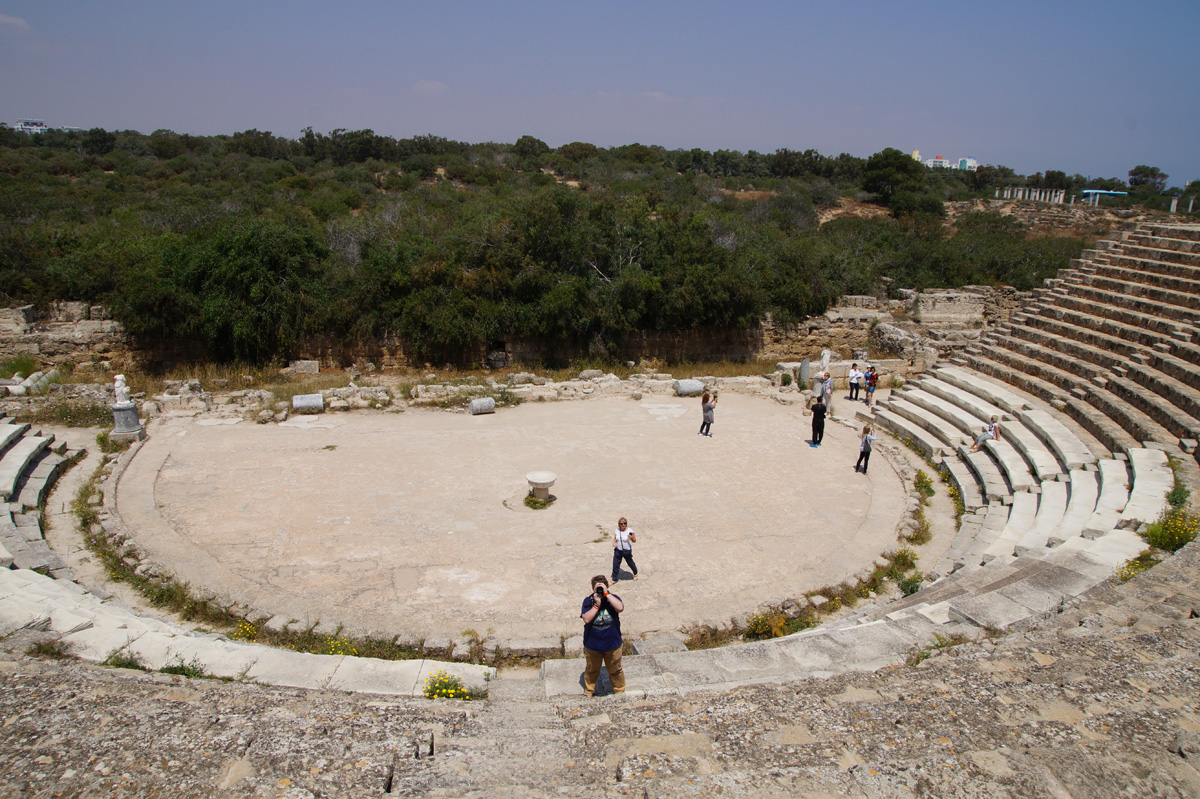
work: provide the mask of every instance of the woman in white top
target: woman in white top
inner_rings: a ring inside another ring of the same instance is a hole
[[[853,363],[849,372],[849,384],[850,394],[849,399],[856,402],[859,398],[860,380],[864,375],[863,372],[859,371],[857,367],[857,363]]]
[[[620,564],[623,559],[627,562],[635,580],[637,579],[638,569],[632,557],[632,544],[636,542],[636,534],[628,526],[627,520],[623,517],[618,520],[618,525],[613,534],[613,554],[611,583],[618,582]]]

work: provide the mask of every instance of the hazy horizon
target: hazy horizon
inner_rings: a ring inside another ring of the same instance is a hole
[[[711,2],[589,5],[530,1],[508,5],[461,1],[409,6],[372,0],[337,7],[317,2],[176,4],[25,2],[0,5],[0,122],[35,117],[51,125],[215,135],[257,129],[296,139],[302,130],[367,129],[398,138],[430,134],[467,142],[511,142],[528,133],[555,147],[576,140],[607,148],[637,142],[673,149],[806,150],[865,157],[886,147],[1008,166],[1023,174],[1054,170],[1123,180],[1136,164],[1158,166],[1176,187],[1200,177],[1200,89],[1192,55],[1200,3],[1061,2],[1052,4],[951,2],[827,4],[767,1],[734,8]]]

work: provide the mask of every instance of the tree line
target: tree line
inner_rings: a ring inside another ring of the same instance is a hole
[[[197,137],[165,132],[52,131],[32,137],[0,126],[0,298],[9,303],[71,300],[103,303],[135,335],[201,341],[213,359],[263,361],[287,358],[306,337],[321,335],[353,340],[395,336],[415,358],[468,362],[500,338],[568,342],[599,357],[615,354],[630,332],[743,327],[769,314],[784,323],[822,312],[841,295],[997,283],[1032,289],[1063,266],[1083,247],[1077,240],[1033,238],[1014,220],[984,213],[962,216],[949,236],[941,224],[942,200],[992,195],[986,181],[1011,179],[1003,174],[934,172],[894,149],[864,159],[782,150],[773,153],[679,150],[636,144],[606,149],[578,141],[555,149],[528,135],[510,144],[466,144],[428,135],[399,140],[365,131],[304,132],[295,140],[253,130],[226,136]],[[891,208],[891,217],[817,223],[818,213],[844,198],[873,201]]]

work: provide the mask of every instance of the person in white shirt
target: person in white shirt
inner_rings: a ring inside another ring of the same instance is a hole
[[[856,402],[859,398],[860,380],[865,374],[857,369],[857,363],[852,363],[849,375],[849,388],[850,392],[849,399]]]
[[[633,559],[632,552],[632,544],[636,542],[636,535],[634,531],[629,529],[627,519],[623,517],[618,520],[618,525],[613,534],[613,554],[611,583],[618,582],[620,564],[622,560],[627,562],[635,580],[637,579],[638,569]]]
[[[821,390],[821,398],[826,407],[829,414],[832,418],[833,408],[833,400],[834,382],[829,372],[825,372]]]

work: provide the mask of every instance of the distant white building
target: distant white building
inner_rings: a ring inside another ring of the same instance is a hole
[[[934,157],[923,162],[927,167],[969,171],[976,171],[978,165],[977,160],[972,157],[966,157],[953,161],[940,155]]]
[[[43,120],[35,119],[18,119],[16,124],[14,130],[31,134],[45,133],[50,130]]]

